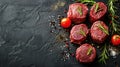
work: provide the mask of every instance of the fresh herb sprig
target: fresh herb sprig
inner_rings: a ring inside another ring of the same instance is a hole
[[[95,8],[95,13],[98,11],[99,5],[97,2]]]
[[[82,28],[80,28],[80,34],[81,34],[86,37],[86,33],[84,32]]]
[[[120,17],[116,15],[116,14],[117,7],[114,6],[114,2],[115,4],[116,0],[108,0],[108,10],[110,14],[111,18],[110,16],[111,21],[109,26],[110,26],[111,35],[116,34],[114,33],[120,34],[120,24],[119,26],[120,23],[116,20],[116,16],[117,18]]]
[[[109,35],[109,34],[108,30],[104,28],[100,23],[98,26],[105,34]]]
[[[77,11],[78,11],[80,15],[84,14],[82,12],[82,8],[80,7],[78,7]]]
[[[74,1],[79,2],[92,5],[97,2],[94,0],[76,0]]]
[[[108,59],[108,52],[106,44],[102,47],[102,52],[99,57],[99,62],[102,63],[106,64],[106,60]]]
[[[87,54],[88,55],[90,55],[92,52],[92,48],[89,48]]]

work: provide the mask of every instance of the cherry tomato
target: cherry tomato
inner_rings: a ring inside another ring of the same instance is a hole
[[[61,24],[61,27],[65,28],[69,28],[71,24],[71,20],[68,18],[63,18],[61,21],[60,26]]]
[[[120,45],[120,35],[115,34],[115,35],[112,36],[111,41],[114,46],[116,46]]]

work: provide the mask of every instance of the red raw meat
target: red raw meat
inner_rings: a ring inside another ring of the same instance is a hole
[[[93,62],[96,57],[96,49],[92,46],[91,45],[86,43],[87,44],[82,44],[81,46],[77,48],[76,53],[76,59],[80,62],[84,63],[88,63]],[[90,51],[91,51],[91,52],[90,53]],[[88,52],[89,52],[89,53],[88,54]]]
[[[107,7],[103,2],[100,2],[96,3],[91,7],[90,12],[90,20],[92,23],[98,20],[103,20],[105,15],[107,11]],[[95,10],[97,6],[98,4],[98,8],[96,12]]]
[[[71,29],[70,34],[70,38],[71,42],[77,44],[81,44],[81,42],[83,42],[86,38],[89,31],[87,26],[84,24],[78,24],[80,25],[76,25]],[[82,33],[83,31],[84,35]]]
[[[76,24],[84,22],[86,20],[86,16],[88,12],[88,8],[85,4],[79,3],[76,3],[69,5],[69,9],[67,13],[67,17],[69,18]],[[81,10],[81,15],[80,13]]]
[[[102,21],[97,21],[95,22],[94,22],[90,30],[91,37],[93,40],[94,41],[97,43],[103,43],[108,36],[108,34],[107,34],[98,27],[99,23],[103,28],[104,26],[104,30],[105,28],[107,32],[108,30],[108,26]]]

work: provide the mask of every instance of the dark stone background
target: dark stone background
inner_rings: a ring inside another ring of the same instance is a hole
[[[92,64],[88,65],[80,64],[80,63],[76,61],[75,57],[70,56],[68,60],[67,58],[64,62],[61,52],[67,49],[63,48],[64,44],[65,43],[59,42],[61,43],[54,43],[55,39],[55,34],[50,34],[51,28],[49,24],[52,16],[52,19],[57,17],[57,15],[64,15],[65,17],[64,9],[67,9],[69,4],[73,2],[72,0],[0,0],[0,67],[90,67],[88,66],[95,67],[104,67],[102,66],[111,67],[115,67],[114,60],[119,61],[120,59],[119,57],[115,59],[110,59],[108,60],[106,65],[98,63],[97,61]],[[56,3],[61,3],[62,1],[63,5],[55,7]],[[71,47],[73,51],[74,52],[76,48],[75,47],[71,45]],[[120,64],[120,62],[117,63]],[[100,0],[103,1],[105,0]],[[57,33],[58,34],[61,32]]]

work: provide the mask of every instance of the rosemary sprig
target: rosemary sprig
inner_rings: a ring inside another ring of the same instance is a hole
[[[94,1],[96,0],[76,0],[74,1],[79,2],[92,5],[97,2]]]
[[[108,29],[107,31],[101,24],[98,25],[99,29],[101,29],[105,34],[109,35]]]
[[[87,52],[87,55],[90,55],[92,52],[92,48],[89,48]]]
[[[108,59],[108,52],[106,44],[105,44],[102,49],[102,52],[99,57],[99,62],[106,64],[106,60]]]
[[[87,36],[86,35],[82,28],[80,28],[80,34],[82,34],[83,36]]]
[[[120,26],[118,22],[115,17],[116,15],[117,17],[116,13],[117,7],[114,6],[114,3],[117,1],[115,0],[108,0],[108,10],[111,16],[110,18],[111,20],[111,24],[108,26],[110,26],[110,30],[112,34],[116,33],[120,34]]]
[[[82,8],[80,7],[78,7],[77,11],[78,11],[81,16],[82,14]]]
[[[99,5],[97,2],[95,8],[95,13],[98,11]]]

